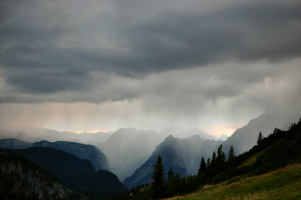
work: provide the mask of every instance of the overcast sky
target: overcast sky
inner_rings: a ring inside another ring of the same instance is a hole
[[[61,131],[106,131],[126,127],[161,130],[170,126],[176,126],[183,129],[198,128],[204,131],[218,136],[222,134],[230,135],[233,131],[264,112],[271,112],[301,115],[301,0],[209,0],[197,1],[167,0],[163,1],[127,0],[25,0],[1,0],[0,8],[0,126],[16,125],[45,127]]]

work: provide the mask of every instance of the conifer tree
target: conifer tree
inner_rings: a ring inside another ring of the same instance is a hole
[[[206,166],[207,171],[209,171],[211,166],[211,161],[209,157],[208,157],[207,161]]]
[[[152,182],[151,189],[151,193],[152,199],[156,200],[157,199],[164,197],[165,188],[164,181],[165,183],[164,176],[165,175],[164,170],[165,170],[163,165],[162,163],[162,159],[160,155],[159,155],[156,161],[156,164],[153,165],[154,169],[154,171],[152,177],[153,181]]]
[[[202,156],[199,169],[198,172],[199,177],[201,174],[206,174],[206,170],[207,172],[206,167],[207,167],[205,161],[204,157]]]
[[[211,168],[213,168],[213,170],[216,166],[216,154],[217,153],[213,152],[211,162]]]
[[[216,155],[216,154],[217,153],[213,152],[211,161],[210,170],[210,175],[213,176],[214,176],[217,170]]]
[[[235,154],[233,146],[231,146],[229,152],[228,160],[231,161],[235,158]]]
[[[221,160],[223,165],[226,161],[226,156],[224,151],[222,154],[222,159]]]
[[[170,168],[168,172],[168,180],[169,180],[174,177],[174,173],[170,164]]]
[[[218,168],[219,167],[223,164],[224,164],[225,160],[225,155],[222,149],[223,148],[222,145],[222,143],[218,148],[216,160],[216,164]]]
[[[263,138],[263,136],[261,132],[260,132],[258,136],[257,143],[258,145],[259,143]]]

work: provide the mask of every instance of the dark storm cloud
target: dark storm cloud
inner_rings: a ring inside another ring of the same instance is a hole
[[[300,57],[301,53],[301,1],[292,3],[278,2],[248,3],[248,4],[209,14],[203,15],[182,16],[177,13],[162,13],[144,24],[140,25],[129,30],[129,38],[132,42],[137,50],[145,55],[145,59],[142,59],[138,66],[146,66],[151,68],[156,71],[178,68],[184,68],[202,65],[213,62],[234,59],[253,61],[261,59],[265,59],[273,61],[288,58]]]
[[[189,12],[189,9],[175,10],[169,8],[168,3],[162,3],[167,9],[160,9],[161,2],[151,2],[138,4],[133,1],[126,2],[111,1],[115,10],[93,15],[87,17],[71,6],[60,6],[60,2],[54,2],[57,6],[50,8],[42,1],[2,1],[0,8],[0,65],[4,70],[3,74],[6,84],[13,87],[12,91],[37,94],[50,93],[65,91],[85,91],[93,87],[95,83],[94,78],[91,74],[99,71],[116,74],[120,76],[144,78],[150,74],[177,69],[187,69],[195,67],[202,67],[214,63],[231,60],[250,61],[257,61],[262,59],[275,62],[280,60],[301,57],[301,1],[248,1],[208,12]],[[139,92],[128,92],[120,91],[116,100],[139,97]],[[188,7],[195,10],[198,6],[202,6],[200,2],[187,2]],[[223,96],[232,96],[237,94],[233,91],[222,90]],[[109,93],[107,99],[115,99],[116,94]],[[96,84],[108,83],[109,79],[104,79]],[[100,36],[102,43],[98,45],[96,35]],[[241,79],[242,76],[232,77]],[[221,73],[218,77],[225,77]]]

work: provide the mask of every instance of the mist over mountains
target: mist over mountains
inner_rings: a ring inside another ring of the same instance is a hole
[[[166,166],[171,166],[182,175],[188,175],[195,174],[199,164],[201,157],[208,158],[214,152],[221,143],[226,153],[232,145],[237,155],[250,149],[256,142],[258,134],[261,131],[264,136],[272,132],[275,127],[283,129],[287,129],[292,118],[287,118],[265,113],[252,120],[246,125],[236,130],[233,135],[228,138],[223,134],[219,138],[212,136],[197,129],[193,129],[185,131],[175,127],[169,127],[160,132],[153,130],[138,130],[134,128],[122,128],[113,133],[85,133],[79,134],[68,132],[60,132],[52,130],[39,128],[26,128],[21,131],[16,128],[13,130],[4,130],[0,131],[0,147],[5,148],[21,149],[31,147],[53,147],[73,154],[82,159],[89,159],[96,169],[106,169],[117,175],[117,177],[129,187],[148,182],[150,178],[152,167],[157,156],[161,155]],[[8,139],[10,136],[17,139]],[[38,142],[40,140],[46,140]]]
[[[16,138],[26,142],[30,142],[32,143],[44,140],[51,142],[61,141],[78,142],[86,144],[96,144],[105,142],[110,136],[113,133],[96,132],[98,133],[86,133],[86,132],[79,134],[72,132],[67,131],[61,132],[49,129],[33,127],[21,127],[15,126],[17,127],[5,127],[5,129],[0,130],[0,139],[9,138]]]
[[[185,138],[193,136],[197,136],[204,140],[212,140],[217,141],[219,139],[204,132],[198,129],[193,129],[185,131],[178,128],[169,127],[158,133],[156,130],[139,130],[132,128],[123,128],[118,130],[109,137],[107,141],[103,144],[98,145],[108,157],[111,166],[110,170],[118,176],[122,181],[126,178],[132,175],[137,168],[147,161],[154,151],[157,146],[167,137],[171,135],[177,138]]]
[[[174,171],[180,173],[181,176],[185,175],[189,175],[196,174],[202,156],[208,158],[211,154],[223,141],[203,140],[199,135],[195,135],[190,137],[186,139],[182,139],[176,138],[171,135],[169,135],[164,141],[157,146],[152,154],[148,160],[139,168],[135,171],[133,175],[126,179],[122,182],[129,188],[135,187],[140,184],[146,184],[152,180],[153,166],[155,164],[156,160],[159,155],[162,157],[163,161],[166,171],[168,170],[170,165]]]
[[[78,134],[70,132],[60,132],[53,130],[38,128],[22,127],[18,128],[16,127],[12,130],[4,130],[0,131],[0,138],[16,138],[21,141],[24,141],[29,143],[33,143],[45,140],[46,141],[50,141],[42,145],[50,146],[60,149],[67,150],[63,148],[58,148],[58,141],[66,141],[78,143],[90,144],[95,146],[102,150],[108,159],[108,164],[104,164],[111,167],[104,169],[108,169],[118,176],[121,181],[133,174],[135,170],[143,164],[152,154],[155,149],[164,139],[170,135],[179,138],[185,138],[197,135],[204,140],[208,139],[219,140],[219,138],[210,135],[198,129],[193,129],[185,131],[179,128],[169,127],[160,132],[153,130],[139,130],[132,128],[122,128],[113,133],[104,133],[100,132],[95,134],[89,133],[84,133]],[[42,144],[38,143],[33,146],[41,146]],[[18,144],[21,142],[13,141]],[[67,151],[67,152],[71,153],[73,152]],[[48,143],[52,142],[52,144]],[[27,145],[27,147],[31,145]]]

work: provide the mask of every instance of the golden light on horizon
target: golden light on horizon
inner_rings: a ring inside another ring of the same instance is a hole
[[[213,127],[206,130],[205,132],[207,132],[209,134],[213,135],[217,137],[219,137],[224,134],[228,136],[231,136],[237,129],[242,127],[244,125],[240,124],[218,124],[220,125],[213,126]]]

